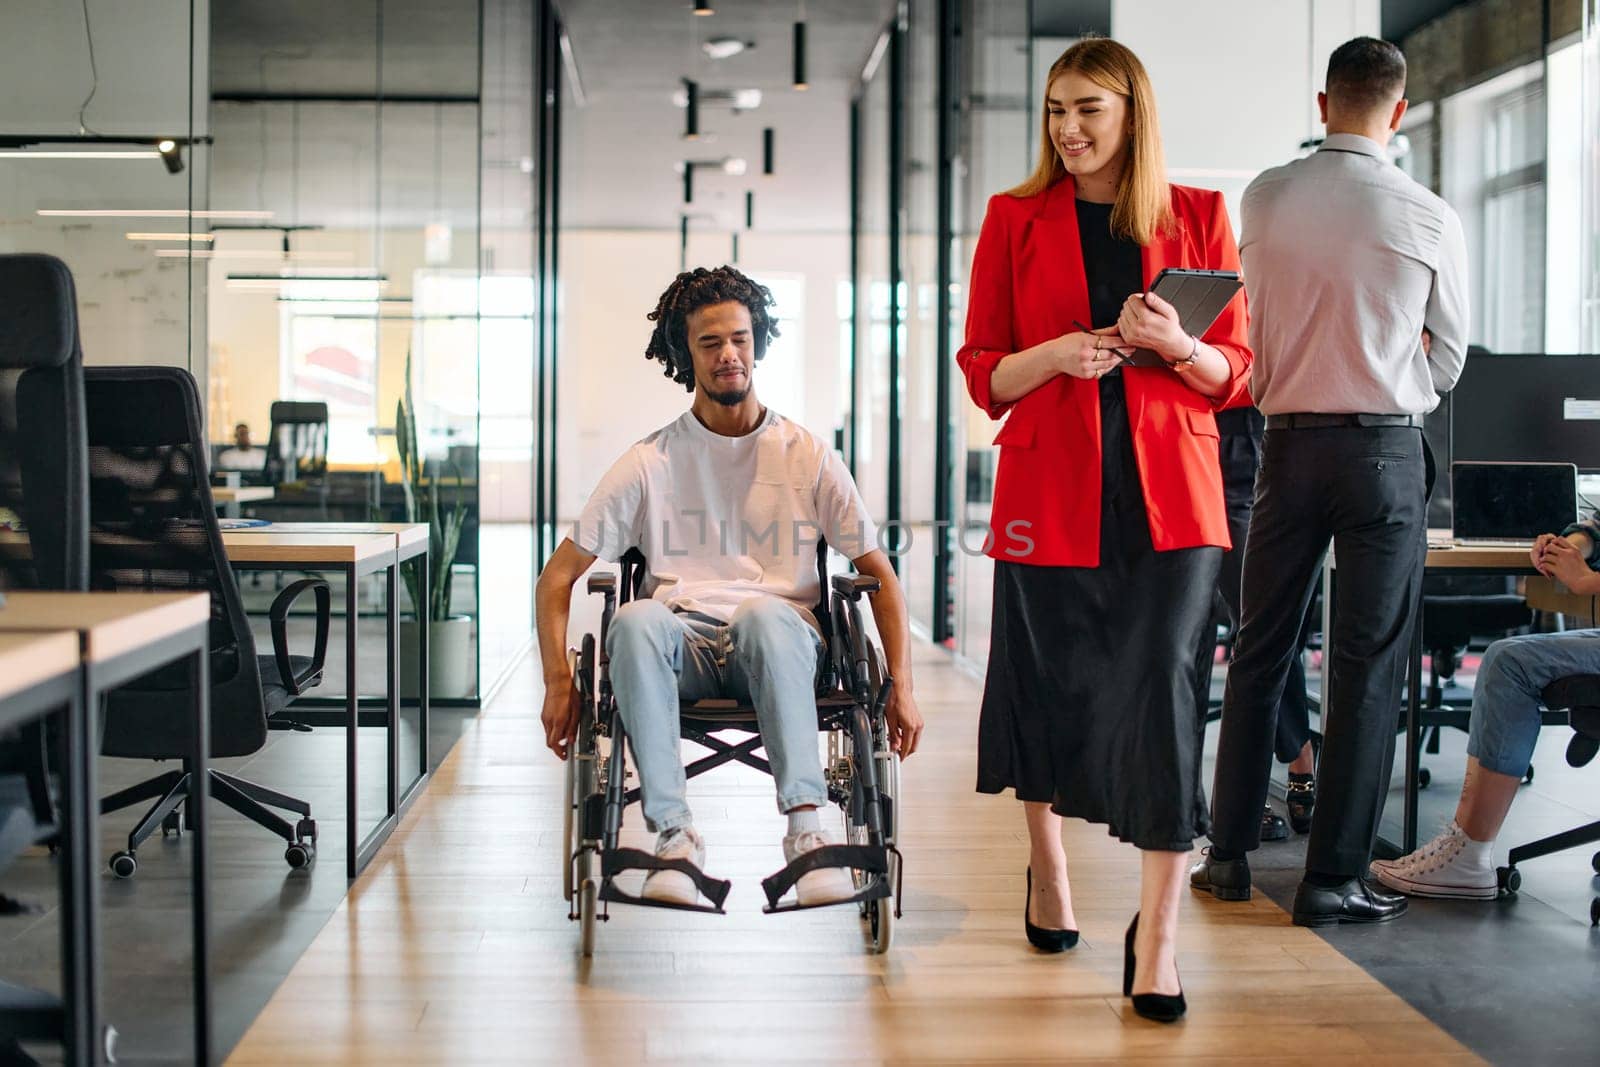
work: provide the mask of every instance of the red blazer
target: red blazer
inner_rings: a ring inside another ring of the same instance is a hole
[[[1014,403],[995,402],[989,390],[992,371],[1005,356],[1075,330],[1073,320],[1090,323],[1090,307],[1076,216],[1074,183],[1070,176],[1038,196],[1022,198],[1001,194],[990,199],[973,260],[965,343],[956,356],[972,399],[995,420],[1011,411],[994,442],[1000,446],[988,554],[996,559],[1037,565],[1098,566],[1101,510],[1101,437],[1097,382],[1060,374]],[[1162,367],[1123,368],[1133,443],[1154,547],[1160,551],[1207,545],[1230,548],[1219,463],[1215,409],[1248,404],[1247,383],[1253,354],[1248,346],[1246,300],[1242,290],[1202,338],[1224,354],[1233,370],[1231,384],[1216,402],[1185,385],[1178,373]],[[1177,224],[1172,234],[1156,238],[1142,250],[1146,286],[1165,266],[1240,270],[1240,260],[1221,193],[1172,184],[1170,197]]]

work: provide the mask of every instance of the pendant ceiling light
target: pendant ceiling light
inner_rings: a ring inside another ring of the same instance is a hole
[[[773,176],[775,172],[775,129],[767,126],[763,131],[763,157],[762,172],[763,176]]]
[[[698,117],[699,95],[698,82],[686,78],[681,80],[685,90],[686,102],[685,132],[682,139],[689,140],[696,140],[700,137]]]

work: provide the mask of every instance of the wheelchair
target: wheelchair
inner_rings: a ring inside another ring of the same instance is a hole
[[[828,577],[826,544],[818,544],[817,568],[823,597],[814,613],[823,631],[825,650],[816,696],[818,728],[828,734],[825,776],[829,799],[842,810],[845,843],[808,852],[762,882],[768,914],[799,910],[803,906],[783,899],[803,873],[822,867],[849,867],[856,893],[838,904],[856,904],[866,945],[873,954],[887,953],[900,912],[901,857],[895,843],[900,759],[890,748],[885,709],[893,684],[880,650],[865,636],[859,598],[880,588],[877,578],[852,574]],[[641,596],[646,559],[633,548],[621,560],[620,574],[590,574],[587,592],[605,598],[600,633],[584,635],[579,648],[569,653],[582,702],[576,738],[566,763],[563,888],[571,920],[579,922],[581,955],[592,956],[598,923],[607,920],[611,903],[721,913],[731,883],[710,877],[684,859],[663,859],[643,850],[618,846],[625,808],[640,799],[640,788],[628,788],[626,733],[611,686],[606,637],[617,607]],[[681,736],[710,751],[684,768],[689,779],[734,761],[770,774],[753,707],[723,698],[680,703]],[[626,871],[678,870],[690,877],[709,904],[679,905],[641,898],[623,889],[616,879]]]

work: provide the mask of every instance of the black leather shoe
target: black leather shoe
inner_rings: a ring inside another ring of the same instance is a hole
[[[1297,834],[1306,834],[1310,831],[1316,798],[1315,774],[1303,774],[1289,771],[1286,792],[1286,805],[1289,815],[1289,822]]]
[[[1209,847],[1203,851],[1203,860],[1190,870],[1190,884],[1193,889],[1209,892],[1220,901],[1246,901],[1251,899],[1251,878],[1247,859],[1243,856],[1235,860],[1217,860],[1211,856],[1211,851]]]
[[[1405,913],[1408,901],[1402,896],[1398,897],[1370,888],[1363,878],[1355,877],[1335,887],[1324,888],[1302,880],[1298,888],[1293,907],[1293,923],[1300,926],[1320,927],[1346,923],[1376,923],[1390,921]]]
[[[1272,810],[1269,805],[1263,808],[1259,836],[1261,841],[1280,841],[1288,838],[1288,825],[1284,819]]]
[[[1032,923],[1029,916],[1032,886],[1031,875],[1031,866],[1027,870],[1027,895],[1025,899],[1025,930],[1028,941],[1036,948],[1046,953],[1058,953],[1074,948],[1079,941],[1080,931],[1073,929],[1054,929],[1039,927]]]

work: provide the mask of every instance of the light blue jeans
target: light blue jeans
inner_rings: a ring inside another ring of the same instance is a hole
[[[1467,751],[1487,770],[1516,777],[1526,774],[1541,726],[1541,690],[1556,679],[1574,674],[1600,674],[1600,630],[1588,630],[1511,637],[1491,643],[1483,658],[1474,689]]]
[[[779,812],[825,803],[826,793],[819,751],[815,689],[822,643],[820,635],[789,604],[765,595],[744,601],[726,626],[705,616],[674,613],[658,600],[636,600],[618,608],[606,635],[611,680],[641,784],[643,813],[648,827],[657,833],[692,823],[680,746],[679,701],[718,698],[746,701],[754,706],[765,752],[775,779]]]

